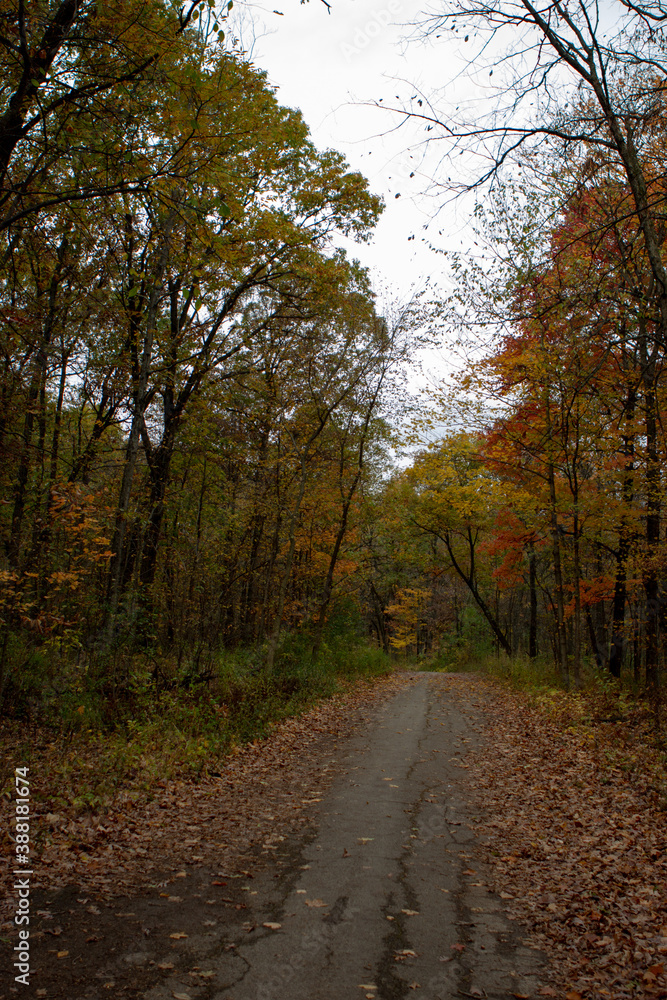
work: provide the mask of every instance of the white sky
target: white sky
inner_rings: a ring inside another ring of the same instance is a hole
[[[491,39],[483,23],[465,35],[446,30],[424,40],[417,27],[430,10],[438,10],[438,0],[331,0],[331,14],[320,0],[274,0],[250,0],[235,17],[246,20],[241,42],[256,65],[266,70],[282,104],[301,109],[318,148],[334,147],[343,153],[351,166],[368,177],[370,190],[383,196],[386,207],[370,245],[346,245],[349,254],[369,267],[382,311],[390,303],[405,302],[428,284],[449,292],[452,283],[442,249],[480,255],[477,260],[488,266],[488,256],[477,248],[470,223],[477,195],[453,196],[454,186],[476,178],[490,166],[482,150],[445,160],[442,130],[415,119],[406,120],[374,105],[417,108],[420,97],[427,112],[429,100],[441,118],[450,112],[459,120],[477,124],[488,115],[511,85],[513,69],[504,47],[530,40],[510,36]],[[425,377],[432,385],[461,363],[447,343],[449,336],[444,330],[441,348],[421,353]],[[601,7],[609,31],[618,29],[619,3],[603,0]],[[541,115],[539,98],[529,98],[525,113]],[[571,82],[564,73],[563,88]],[[474,79],[467,69],[474,66]]]
[[[276,0],[277,15],[268,8],[251,7],[257,36],[250,53],[255,64],[268,71],[270,82],[277,86],[280,103],[301,109],[317,146],[340,149],[352,167],[368,177],[371,191],[382,195],[387,205],[370,246],[347,246],[348,252],[372,270],[377,289],[402,298],[424,286],[427,277],[437,284],[443,272],[443,257],[426,247],[429,241],[461,250],[470,239],[464,229],[469,219],[470,203],[442,210],[447,192],[427,195],[432,179],[442,180],[448,168],[438,168],[439,143],[424,144],[427,135],[424,123],[409,122],[396,130],[397,117],[369,105],[376,101],[396,106],[397,94],[404,101],[419,92],[429,96],[450,81],[463,63],[456,56],[461,41],[453,37],[435,44],[405,43],[423,6],[416,0],[332,0],[331,15],[320,0],[302,4],[295,0]],[[244,46],[251,46],[251,31],[244,32]]]
[[[475,124],[489,114],[511,87],[513,68],[523,62],[506,63],[504,46],[520,43],[513,31],[492,40],[483,21],[467,34],[441,30],[435,38],[419,39],[418,24],[431,12],[442,8],[437,0],[331,0],[331,14],[320,0],[251,0],[242,9],[249,12],[254,27],[244,31],[242,40],[255,64],[266,70],[282,104],[301,109],[317,147],[332,147],[343,152],[351,166],[367,176],[371,191],[383,195],[386,207],[371,245],[347,249],[373,270],[378,293],[386,286],[401,299],[427,282],[442,283],[447,269],[443,257],[428,246],[466,252],[475,250],[469,223],[476,199],[471,194],[454,201],[449,176],[454,184],[476,179],[489,165],[482,150],[444,161],[443,131],[436,126],[427,133],[425,121],[406,120],[372,105],[417,107],[416,99],[422,97],[426,111],[430,100],[441,117],[452,111],[457,119]],[[617,32],[623,5],[616,0],[601,0],[600,9],[606,30]],[[539,113],[537,96],[516,114]],[[467,68],[472,65],[476,73],[472,80]],[[561,83],[569,85],[566,73]]]

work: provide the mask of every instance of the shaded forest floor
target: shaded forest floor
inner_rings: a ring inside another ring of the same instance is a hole
[[[365,722],[374,708],[405,682],[405,677],[396,673],[370,681],[359,681],[301,715],[277,723],[268,737],[233,749],[227,757],[213,759],[200,776],[156,778],[148,785],[143,771],[135,782],[130,771],[121,790],[88,808],[77,794],[77,775],[70,772],[77,765],[84,781],[83,770],[96,765],[95,743],[79,743],[67,773],[67,789],[54,785],[54,776],[63,777],[62,759],[65,748],[44,731],[35,732],[36,747],[31,756],[31,859],[35,871],[31,888],[51,891],[75,883],[82,892],[108,898],[154,882],[155,874],[186,864],[213,864],[222,869],[256,846],[269,853],[284,836],[308,822],[308,804],[318,800],[334,776],[337,745]],[[2,812],[2,850],[6,857],[13,853],[9,822],[12,806],[9,784],[0,800]],[[12,873],[4,871],[0,877],[3,919],[13,912]],[[26,736],[16,731],[3,741],[2,756],[24,762],[16,755]]]
[[[667,756],[652,733],[649,713],[608,694],[575,695],[552,691],[541,695],[512,692],[486,680],[474,680],[485,712],[487,745],[494,752],[469,757],[470,772],[483,819],[477,827],[494,890],[506,901],[508,911],[530,929],[529,940],[549,955],[553,987],[544,988],[541,994],[576,1000],[583,998],[667,997]],[[466,697],[471,680],[457,680],[452,690]]]
[[[468,773],[479,807],[478,835],[489,886],[528,929],[531,941],[551,957],[550,983],[540,994],[569,1000],[647,996],[667,999],[667,795],[665,755],[653,741],[643,711],[626,706],[621,713],[608,697],[519,694],[475,675],[450,677],[452,697],[471,698],[483,711],[487,752],[468,755]],[[105,803],[87,807],[74,797],[62,797],[50,782],[61,749],[43,733],[35,733],[40,748],[31,761],[33,864],[32,889],[45,893],[73,886],[92,918],[98,902],[126,896],[163,881],[165,902],[178,901],[178,879],[199,869],[233,873],[242,870],[251,851],[268,865],[281,840],[311,821],[310,807],[321,798],[335,775],[342,742],[371,719],[378,704],[410,680],[408,674],[361,682],[298,717],[278,723],[268,737],[237,751],[215,770],[190,780],[156,778],[151,787],[127,785]],[[46,908],[38,935],[54,942],[49,951],[65,965],[71,956]],[[10,878],[3,876],[2,937],[8,941],[14,904]],[[6,794],[2,798],[3,849],[10,853],[9,820],[12,804]],[[84,955],[109,944],[93,932],[76,946]],[[22,739],[17,732],[4,740],[3,755],[10,760]],[[58,962],[50,972],[55,985]]]

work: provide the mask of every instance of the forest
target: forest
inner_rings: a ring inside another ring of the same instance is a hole
[[[544,73],[570,68],[580,85],[561,100],[550,94],[543,122],[518,129],[450,127],[455,144],[499,137],[492,169],[479,182],[476,228],[484,253],[449,258],[453,292],[380,309],[368,272],[337,247],[339,235],[368,240],[384,206],[339,152],[315,149],[300,113],[281,106],[266,77],[229,38],[229,4],[87,4],[30,0],[2,13],[0,151],[0,435],[1,439],[0,710],[11,718],[59,719],[68,727],[106,726],[164,704],[164,698],[204,699],[210,712],[295,697],[300,685],[324,690],[328,672],[381,671],[414,657],[444,666],[478,655],[533,661],[567,688],[594,674],[626,682],[658,703],[667,627],[665,500],[664,354],[667,325],[664,206],[665,78],[661,24],[643,9],[630,17],[615,59],[563,9],[550,21],[529,4],[498,9],[504,28],[529,18],[557,54]],[[409,374],[425,344],[444,344],[456,362],[450,374],[420,396]],[[485,11],[457,7],[459,23]]]

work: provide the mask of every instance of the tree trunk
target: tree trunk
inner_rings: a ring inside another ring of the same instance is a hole
[[[622,666],[626,644],[625,629],[625,617],[627,598],[627,563],[630,555],[634,532],[627,514],[634,498],[634,433],[622,435],[624,462],[622,486],[622,498],[623,508],[618,529],[618,549],[616,555],[616,568],[612,606],[612,618],[610,652],[608,665],[610,674],[617,679],[621,677]],[[636,391],[634,386],[630,385],[627,392],[624,410],[624,419],[630,427],[635,415],[636,399]]]
[[[556,638],[557,668],[561,682],[565,688],[569,689],[569,669],[564,607],[564,590],[561,553],[561,529],[558,519],[557,495],[555,477],[555,468],[551,455],[552,437],[551,405],[548,391],[544,395],[548,454],[547,472],[550,506],[550,519],[555,596],[554,605],[556,617]]]
[[[643,583],[646,601],[645,648],[646,689],[657,713],[659,693],[659,662],[658,631],[660,612],[658,567],[656,563],[660,541],[660,527],[661,519],[660,504],[661,474],[658,450],[657,404],[656,393],[655,344],[649,350],[645,324],[642,323],[641,340],[645,430],[646,440],[646,526],[645,530],[646,548],[645,563],[643,569]]]
[[[112,546],[113,555],[109,569],[107,633],[110,639],[113,629],[113,623],[118,611],[121,593],[126,551],[127,522],[141,436],[144,429],[145,413],[152,397],[149,388],[150,371],[162,283],[170,252],[170,235],[175,216],[173,211],[163,223],[160,251],[152,277],[152,284],[146,308],[145,330],[141,356],[139,358],[139,315],[134,310],[130,315],[130,348],[134,352],[133,365],[132,421],[125,453],[125,459]],[[130,215],[126,216],[128,264],[133,265],[133,219]]]
[[[529,658],[533,659],[537,657],[538,653],[537,644],[537,598],[536,575],[536,559],[533,542],[529,543],[529,589],[530,599],[529,634],[528,652]]]
[[[497,620],[479,592],[475,579],[474,556],[474,543],[470,531],[468,531],[468,542],[470,554],[470,568],[467,574],[455,557],[448,532],[441,537],[447,549],[450,559],[455,570],[466,584],[476,603],[490,627],[498,643],[505,653],[511,657],[511,647],[504,633]]]

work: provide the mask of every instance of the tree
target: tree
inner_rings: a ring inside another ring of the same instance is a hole
[[[528,0],[465,3],[447,3],[426,22],[425,31],[431,35],[451,29],[466,31],[465,39],[490,34],[493,41],[486,49],[494,53],[503,33],[511,35],[511,51],[498,61],[517,69],[504,94],[510,99],[486,121],[469,122],[419,113],[415,116],[441,126],[452,151],[462,144],[491,143],[491,166],[475,183],[481,184],[496,176],[500,167],[528,154],[534,144],[545,136],[559,143],[563,155],[578,160],[582,176],[620,179],[630,194],[628,209],[635,218],[648,265],[651,292],[644,305],[642,363],[645,395],[648,477],[646,524],[647,559],[643,582],[649,612],[646,623],[646,659],[649,688],[658,688],[658,621],[660,604],[658,566],[661,521],[655,392],[657,356],[667,343],[667,275],[661,231],[664,191],[654,147],[656,129],[662,129],[666,69],[661,29],[662,8],[653,4],[636,4],[619,0],[611,11],[595,2],[578,1],[573,7],[557,0],[541,8]],[[524,123],[517,122],[521,109],[533,100],[538,112],[527,115]],[[570,102],[560,100],[563,83],[573,85]],[[470,66],[480,71],[473,58]]]
[[[363,270],[331,247],[334,232],[364,239],[382,206],[337,152],[315,150],[300,114],[280,107],[263,74],[219,47],[208,47],[204,61],[194,33],[183,33],[171,56],[162,53],[154,90],[136,122],[145,140],[140,185],[133,160],[117,156],[112,167],[129,183],[102,191],[95,212],[86,198],[41,208],[31,229],[18,224],[5,232],[0,307],[3,319],[0,432],[7,459],[1,473],[12,503],[1,508],[9,595],[1,638],[10,660],[14,643],[27,627],[40,637],[68,634],[100,650],[134,637],[145,645],[240,642],[243,617],[251,640],[277,634],[285,609],[297,575],[304,506],[322,469],[336,468],[331,420],[335,412],[354,438],[369,433],[380,394],[374,390],[376,367],[382,380],[390,352]],[[316,585],[329,593],[318,604],[325,616],[351,515],[355,486],[346,445],[341,482],[347,498],[346,523],[328,575],[326,567]],[[100,162],[88,147],[72,145],[64,172],[74,176]],[[258,389],[272,360],[265,349],[269,332],[274,341],[278,396],[267,410],[268,395]],[[61,575],[70,573],[89,596],[74,614]],[[237,438],[234,450],[220,444],[221,427]],[[261,430],[257,449],[245,429],[254,424]],[[193,514],[194,547],[182,531]],[[222,514],[214,494],[219,490],[231,506]],[[199,424],[208,429],[200,442],[191,429]],[[70,529],[69,512],[82,525],[78,534]],[[266,561],[263,544],[276,546]],[[182,616],[174,593],[183,594]]]
[[[174,161],[146,158],[145,116],[164,87],[165,74],[172,73],[191,41],[184,37],[187,27],[195,24],[204,8],[200,0],[185,5],[180,12],[159,0],[150,0],[135,9],[121,3],[99,5],[71,0],[56,3],[15,1],[4,10],[0,24],[0,75],[3,81],[3,106],[0,112],[0,231],[56,205],[102,198],[115,191],[140,187],[150,178],[174,173]]]
[[[437,539],[444,547],[444,554],[455,571],[466,585],[502,649],[509,655],[512,651],[504,631],[494,612],[490,600],[482,594],[482,574],[479,562],[479,548],[484,532],[489,530],[494,511],[498,508],[500,497],[497,480],[486,471],[478,456],[478,442],[464,432],[454,437],[447,438],[417,455],[404,480],[409,490],[405,497],[409,520],[416,530]]]

